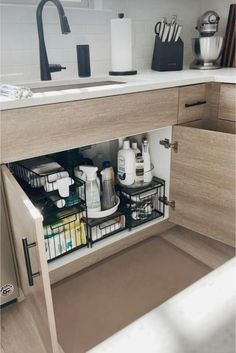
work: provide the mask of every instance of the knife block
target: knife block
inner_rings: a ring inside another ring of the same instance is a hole
[[[156,35],[153,55],[152,64],[152,70],[159,71],[173,71],[182,70],[183,66],[183,57],[184,45],[183,41],[179,38],[177,42],[172,41],[170,42],[162,42],[159,37],[160,36]]]

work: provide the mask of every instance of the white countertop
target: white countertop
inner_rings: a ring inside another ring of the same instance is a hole
[[[44,82],[31,82],[20,84],[30,88],[54,86],[58,85],[109,80],[112,81],[127,82],[123,84],[75,89],[56,91],[41,93],[34,93],[33,97],[19,100],[7,98],[0,96],[0,110],[10,109],[63,102],[88,99],[102,97],[159,89],[194,84],[214,81],[213,82],[236,83],[236,69],[232,68],[222,68],[224,69],[212,70],[187,70],[168,72],[147,71],[139,72],[138,75],[132,76],[96,76],[86,79],[65,80],[61,81],[57,80]]]
[[[236,285],[235,280],[236,276],[236,258],[234,258],[170,299],[160,306],[145,315],[109,338],[88,352],[89,353],[119,353],[123,352],[138,353],[235,353],[235,303]]]

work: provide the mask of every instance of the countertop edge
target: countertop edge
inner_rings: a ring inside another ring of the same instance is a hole
[[[185,70],[187,71],[178,72],[178,74],[174,73],[172,80],[170,73],[161,73],[160,75],[150,72],[146,74],[137,75],[137,81],[135,77],[125,78],[120,76],[117,78],[121,81],[126,79],[128,83],[109,86],[94,87],[91,89],[86,88],[80,89],[70,90],[70,92],[62,91],[54,92],[50,94],[46,93],[39,94],[34,97],[21,100],[4,100],[0,101],[0,111],[38,106],[52,104],[62,103],[83,100],[106,97],[119,95],[136,93],[162,89],[164,89],[211,82],[228,83],[235,84],[235,76],[229,73],[221,75],[220,73],[208,73],[210,74],[195,72],[197,71]],[[58,81],[52,81],[56,84]],[[228,69],[224,69],[225,72]]]

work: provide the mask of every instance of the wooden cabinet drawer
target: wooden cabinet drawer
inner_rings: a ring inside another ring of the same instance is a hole
[[[220,91],[219,113],[218,118],[226,120],[236,121],[236,111],[235,113],[236,105],[236,85],[232,84],[221,84]]]
[[[136,134],[166,126],[177,124],[178,95],[178,88],[167,89],[136,93],[110,97],[100,98],[48,105],[2,111],[1,117],[2,139],[2,144],[1,163],[5,163],[70,149],[113,139]]]
[[[223,242],[228,245],[235,246],[235,159],[234,143],[235,139],[234,134],[229,133],[225,133],[225,126],[223,131],[212,131],[203,129],[195,124],[197,127],[179,126],[174,126],[172,135],[173,141],[178,141],[178,151],[172,151],[170,196],[175,202],[175,208],[170,210],[170,220],[174,223],[178,224],[202,234]]]
[[[206,84],[199,84],[197,85],[188,86],[179,88],[179,103],[178,120],[178,124],[179,124],[204,118],[207,114],[206,93]]]

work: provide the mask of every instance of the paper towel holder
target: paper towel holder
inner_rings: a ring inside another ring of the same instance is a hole
[[[137,74],[137,70],[126,70],[122,71],[112,70],[110,72],[109,70],[109,75],[114,76],[120,76],[131,75],[135,75]],[[124,17],[124,13],[119,13],[118,16],[119,19],[123,19]]]

